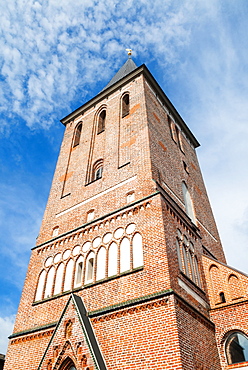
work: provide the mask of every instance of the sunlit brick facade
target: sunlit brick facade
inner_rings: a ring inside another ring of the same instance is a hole
[[[238,343],[237,331],[246,341],[247,329],[247,277],[227,266],[195,152],[198,142],[145,66],[137,67],[130,57],[107,87],[94,98],[63,119],[65,132],[45,213],[36,245],[33,249],[13,333],[10,340],[5,366],[5,370],[22,369],[46,369],[125,370],[129,369],[216,370],[248,366],[246,353],[233,355],[233,342]]]

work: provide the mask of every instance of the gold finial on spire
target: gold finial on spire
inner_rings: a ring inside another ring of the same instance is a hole
[[[132,54],[132,49],[126,49],[127,53],[128,51],[128,56],[131,56]]]

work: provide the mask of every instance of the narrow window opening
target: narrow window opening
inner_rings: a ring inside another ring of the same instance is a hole
[[[183,196],[184,197],[185,209],[187,214],[190,218],[193,223],[196,224],[196,220],[194,210],[192,199],[187,186],[185,182],[183,180],[182,184]]]
[[[172,139],[177,143],[177,139],[176,126],[172,119],[170,118],[172,117],[167,116],[168,120],[168,122],[171,134]]]
[[[180,242],[177,237],[176,241],[176,245],[178,260],[179,267],[182,272],[182,262],[181,253]]]
[[[100,179],[102,177],[102,173],[103,167],[101,167],[97,169],[95,173],[95,180]]]
[[[53,237],[58,236],[59,230],[59,226],[57,226],[53,228],[52,235]]]
[[[172,120],[168,115],[168,121],[172,138],[178,145],[182,152],[184,153],[183,143],[182,140],[182,136],[180,130],[176,124]]]
[[[128,115],[129,113],[130,106],[129,99],[129,94],[125,94],[122,99],[122,118]]]
[[[189,174],[189,168],[187,164],[183,161],[183,166],[186,173]]]
[[[78,267],[76,279],[76,284],[79,285],[81,283],[82,279],[83,263],[84,262],[80,262],[79,264],[78,262]]]
[[[93,220],[94,218],[94,210],[90,210],[87,214],[87,222],[89,222]]]
[[[78,144],[79,146],[81,134],[82,128],[82,123],[81,123],[79,124],[78,125],[75,130],[74,139],[73,147],[77,146]]]
[[[94,259],[92,258],[91,257],[88,261],[88,266],[87,277],[87,281],[92,280],[93,278],[93,269]]]
[[[94,266],[95,254],[92,252],[91,251],[87,258],[86,264],[85,279],[85,284],[93,282],[94,274]]]
[[[197,257],[195,255],[194,257],[194,264],[196,276],[196,281],[198,286],[201,287],[201,282],[199,269]]]
[[[189,273],[188,262],[188,258],[187,254],[188,256],[187,248],[185,244],[183,244],[183,255],[184,263],[185,273],[189,278]]]
[[[100,280],[105,278],[106,268],[106,249],[103,247],[101,247],[97,255],[97,259],[96,274],[96,280]]]
[[[96,161],[94,165],[93,164],[92,177],[92,181],[94,181],[102,178],[103,168],[103,160],[101,159],[97,161]]]
[[[193,282],[194,281],[196,284],[195,272],[194,274],[193,259],[192,253],[190,250],[188,254],[189,259],[190,273],[191,276],[190,276]]]
[[[184,154],[184,152],[182,140],[182,136],[180,131],[178,127],[177,126],[176,124],[175,127],[177,140],[179,147]]]
[[[222,292],[219,294],[220,298],[220,303],[226,303],[225,295],[224,292]]]
[[[43,293],[45,282],[46,276],[46,272],[47,271],[43,270],[40,275],[38,281],[37,289],[35,299],[35,301],[38,301],[42,299],[43,297]]]
[[[135,193],[133,192],[131,192],[127,194],[126,198],[126,202],[129,203],[133,202],[135,199]]]
[[[97,132],[98,134],[104,131],[105,129],[106,114],[106,110],[104,110],[100,113],[98,121],[98,128]]]

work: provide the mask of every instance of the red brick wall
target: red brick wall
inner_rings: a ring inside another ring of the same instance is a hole
[[[47,206],[36,246],[32,253],[14,330],[14,334],[58,321],[71,292],[53,298],[34,303],[38,277],[48,257],[70,250],[108,232],[113,233],[119,226],[124,228],[131,223],[135,223],[136,229],[143,237],[144,267],[122,275],[118,272],[115,277],[77,289],[77,294],[83,297],[87,310],[91,311],[158,293],[172,288],[200,313],[208,317],[208,298],[204,291],[206,287],[200,259],[203,244],[222,261],[225,261],[223,253],[194,150],[183,135],[184,154],[172,139],[165,111],[150,90],[141,74],[120,89],[114,91],[73,121],[67,124]],[[204,363],[204,357],[212,367],[218,369],[212,327],[199,322],[198,317],[175,305],[171,297],[169,303],[149,305],[101,320],[94,319],[93,324],[109,369],[140,369],[146,367],[160,369],[207,369]],[[198,259],[202,283],[201,289],[179,269],[176,247],[177,228],[193,242]],[[185,213],[181,184],[184,179],[187,183],[193,199],[198,223],[196,228]],[[47,343],[47,336],[40,345],[38,338],[31,349],[29,341],[22,343],[24,353],[30,353],[35,366]],[[5,369],[19,368],[20,359],[21,353],[11,349],[21,344],[17,342],[10,347]],[[88,184],[93,163],[101,157],[104,163],[102,178]],[[120,104],[122,95],[127,90],[130,94],[130,115],[120,119]],[[104,104],[107,110],[105,131],[97,135],[97,113]],[[83,122],[80,144],[72,149],[72,142],[75,128],[79,121]],[[131,191],[135,192],[135,203],[127,206],[126,195]],[[87,212],[93,209],[95,214],[92,223],[86,223]],[[52,229],[59,225],[59,237],[52,238]],[[184,170],[183,161],[188,165],[189,174]],[[187,354],[187,342],[191,352]],[[37,349],[38,357],[32,355]],[[199,341],[200,336],[204,338],[204,342]],[[75,261],[78,256],[70,256]]]
[[[207,284],[207,289],[210,300],[211,308],[210,315],[211,319],[215,325],[216,331],[216,338],[222,369],[225,370],[234,367],[232,366],[228,366],[225,354],[225,343],[228,336],[232,331],[242,332],[248,336],[248,325],[247,321],[248,313],[248,277],[240,272],[226,265],[218,263],[218,262],[206,256],[203,256],[203,264],[205,277]],[[234,290],[232,280],[230,280],[234,275],[238,281],[238,284]],[[220,292],[224,293],[226,302],[221,303],[219,297]],[[215,274],[211,273],[214,266]]]

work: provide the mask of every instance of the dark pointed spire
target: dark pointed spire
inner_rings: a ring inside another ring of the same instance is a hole
[[[106,89],[114,84],[120,80],[124,77],[128,75],[130,72],[134,71],[137,67],[135,63],[132,59],[130,55],[129,57],[122,67],[119,70],[114,76],[111,80],[105,87],[102,91],[106,90]]]

